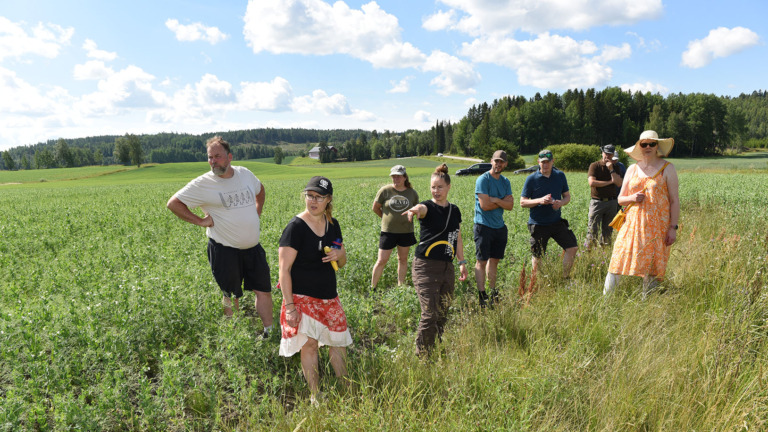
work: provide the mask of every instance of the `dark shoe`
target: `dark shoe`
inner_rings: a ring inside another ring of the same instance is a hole
[[[489,300],[489,306],[493,306],[499,302],[499,294],[497,290],[493,289],[490,293]]]
[[[481,308],[485,308],[487,305],[489,298],[486,292],[484,291],[479,291],[479,304]]]

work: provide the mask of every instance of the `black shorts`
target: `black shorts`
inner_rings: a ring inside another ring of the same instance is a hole
[[[413,232],[409,233],[396,233],[380,232],[379,249],[386,250],[391,250],[396,247],[394,246],[409,247],[417,243],[417,241]]]
[[[531,235],[530,241],[531,251],[534,257],[539,258],[546,252],[548,240],[552,237],[562,249],[566,249],[579,246],[576,237],[572,230],[569,229],[568,220],[562,219],[552,225],[540,225],[528,224],[528,228]]]
[[[480,224],[475,224],[473,231],[476,250],[476,259],[479,261],[487,261],[491,258],[496,259],[501,259],[503,258],[507,242],[508,232],[506,225],[496,229]]]
[[[243,290],[250,291],[271,292],[270,274],[265,252],[260,244],[248,249],[239,249],[225,246],[209,238],[207,250],[209,262],[215,279],[225,296],[239,298],[243,296]]]

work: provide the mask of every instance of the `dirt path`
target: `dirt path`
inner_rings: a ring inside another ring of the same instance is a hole
[[[467,161],[474,162],[483,162],[483,160],[482,159],[463,157],[447,155],[441,155],[443,156],[438,156],[440,157],[454,159]]]

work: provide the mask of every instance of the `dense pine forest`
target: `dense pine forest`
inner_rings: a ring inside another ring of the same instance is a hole
[[[386,131],[263,128],[233,131],[216,131],[204,134],[163,133],[147,135],[99,136],[80,138],[61,138],[31,145],[16,146],[2,153],[0,169],[37,169],[94,165],[159,163],[206,160],[205,142],[211,135],[221,135],[232,144],[234,157],[238,160],[274,157],[277,162],[287,155],[306,156],[310,148],[320,145],[322,162],[337,160],[358,161],[393,157],[449,153],[487,159],[495,149],[503,148],[514,154],[535,152],[546,146],[569,143],[601,145],[611,143],[624,147],[631,145],[644,129],[654,129],[661,135],[675,138],[674,157],[692,157],[721,154],[730,150],[768,147],[768,91],[761,90],[733,97],[699,93],[666,95],[624,91],[616,86],[601,90],[568,90],[562,95],[555,93],[537,94],[533,97],[509,96],[470,107],[466,115],[456,123],[438,120],[429,130]],[[332,145],[337,151],[325,151]]]

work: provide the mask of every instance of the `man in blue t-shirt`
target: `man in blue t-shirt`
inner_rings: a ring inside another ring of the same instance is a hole
[[[498,263],[503,257],[507,242],[507,229],[503,219],[503,210],[513,210],[514,201],[509,180],[501,174],[507,165],[507,153],[502,150],[496,150],[491,159],[492,168],[476,179],[475,196],[474,237],[476,249],[476,263],[474,269],[475,278],[479,292],[479,302],[481,307],[485,307],[489,297],[485,289],[485,281],[487,276],[490,293],[490,301],[495,302],[497,297],[496,280]]]
[[[530,241],[532,256],[532,277],[534,281],[536,277],[541,258],[546,251],[548,241],[551,237],[564,249],[563,264],[563,278],[568,278],[574,261],[578,246],[575,234],[569,228],[568,221],[561,217],[561,208],[570,202],[570,193],[565,174],[561,171],[553,167],[553,156],[550,150],[542,150],[538,156],[540,169],[527,177],[522,190],[520,201],[522,207],[530,209],[528,226],[531,237]]]

